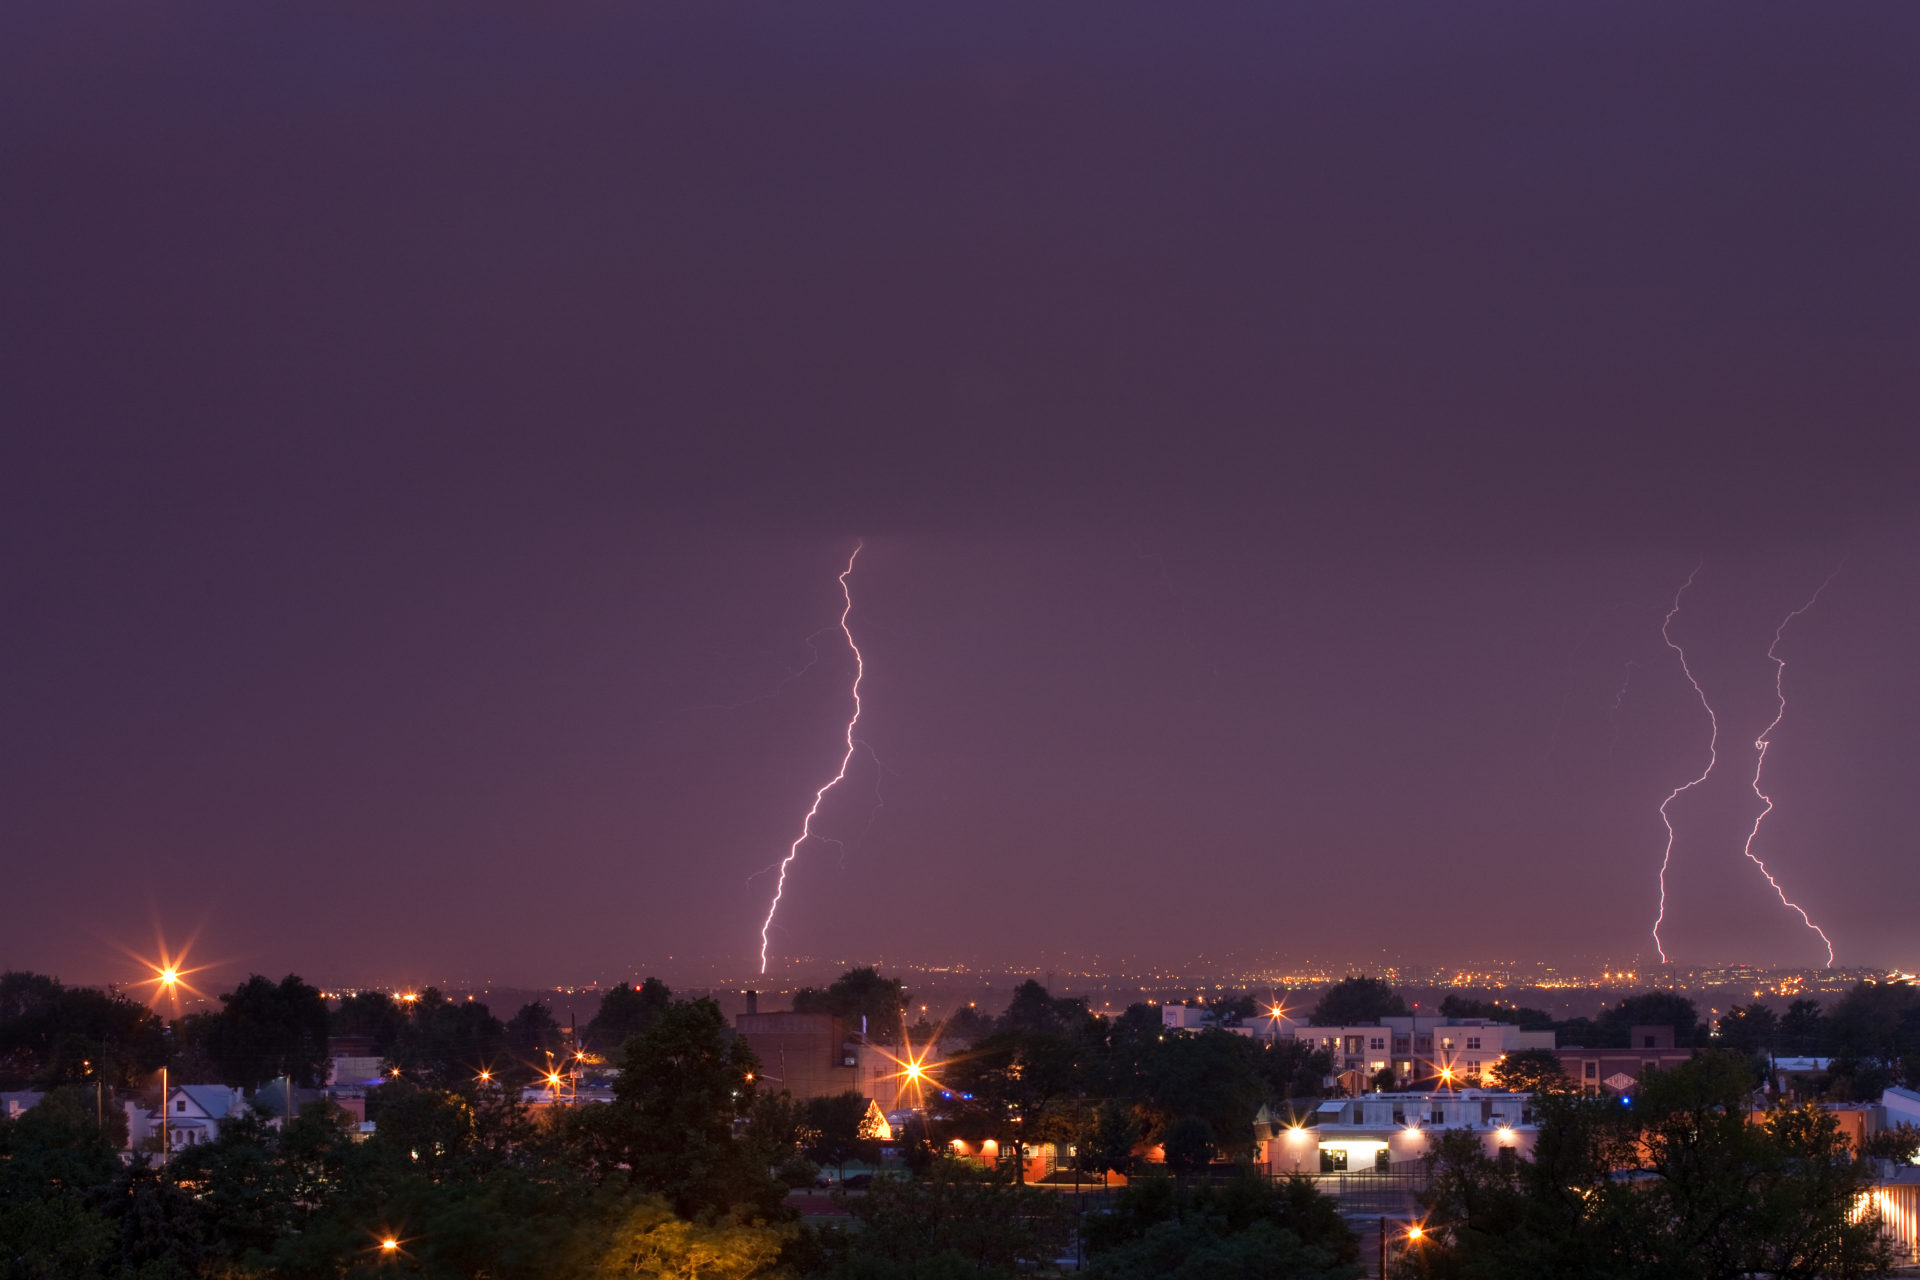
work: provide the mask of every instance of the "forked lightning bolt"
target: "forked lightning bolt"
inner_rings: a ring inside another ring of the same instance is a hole
[[[1677,591],[1673,603],[1662,624],[1661,633],[1666,644],[1679,656],[1683,671],[1710,718],[1711,732],[1708,763],[1700,775],[1673,790],[1661,805],[1659,811],[1667,832],[1667,840],[1659,875],[1660,901],[1659,910],[1652,932],[1662,963],[1669,961],[1660,936],[1666,905],[1666,878],[1675,841],[1675,833],[1668,811],[1673,800],[1702,783],[1711,773],[1717,762],[1718,720],[1699,683],[1692,673],[1683,648],[1671,638],[1670,624],[1679,611],[1684,593],[1693,583],[1703,565],[1697,566]]]
[[[845,729],[845,752],[836,773],[817,790],[812,803],[803,820],[801,831],[780,863],[775,893],[761,931],[761,973],[767,972],[770,929],[782,897],[789,867],[806,841],[813,837],[812,824],[827,793],[844,779],[856,748],[855,730],[861,715],[860,685],[864,674],[863,657],[848,625],[852,604],[848,581],[863,543],[857,543],[838,579],[843,593],[844,608],[839,620],[839,626],[855,659],[856,671],[851,688],[854,711]]]
[[[1831,967],[1834,960],[1834,945],[1821,928],[1813,923],[1805,910],[1788,898],[1774,876],[1753,852],[1752,847],[1761,824],[1774,807],[1771,797],[1761,790],[1760,780],[1770,742],[1769,736],[1784,718],[1785,707],[1783,679],[1786,662],[1776,651],[1786,628],[1793,620],[1811,609],[1825,588],[1839,571],[1837,567],[1802,606],[1788,614],[1777,628],[1766,655],[1776,663],[1776,715],[1755,741],[1757,757],[1752,789],[1764,806],[1755,819],[1744,848],[1745,855],[1759,868],[1784,905],[1798,914],[1809,929],[1818,935],[1827,950],[1827,966]]]

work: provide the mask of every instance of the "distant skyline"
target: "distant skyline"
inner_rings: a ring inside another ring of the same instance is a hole
[[[1671,626],[1719,720],[1716,772],[1677,799],[1662,937],[1675,960],[1807,966],[1826,952],[1741,853],[1756,813],[1753,743],[1774,716],[1775,628],[1845,565],[1781,640],[1786,706],[1765,756],[1770,812],[1753,848],[1850,965],[1919,967],[1920,581],[1920,90],[1915,6],[1322,7],[970,6],[662,10],[593,3],[559,16],[492,2],[291,12],[221,1],[178,15],[117,1],[0,11],[0,154],[18,198],[0,216],[0,965],[105,981],[160,929],[235,967],[335,980],[454,973],[528,984],[627,974],[666,955],[749,975],[776,867],[845,746],[849,674],[835,576],[862,541],[849,618],[867,661],[859,751],[791,868],[769,955],[985,964],[1054,955],[1358,957],[1654,959],[1665,796],[1707,763],[1709,723],[1660,627],[1678,585],[1701,566]]]

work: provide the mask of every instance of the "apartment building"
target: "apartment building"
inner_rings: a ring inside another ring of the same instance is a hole
[[[1283,1034],[1329,1052],[1333,1060],[1332,1080],[1353,1092],[1367,1087],[1379,1072],[1391,1066],[1398,1084],[1478,1085],[1486,1070],[1508,1053],[1523,1049],[1554,1049],[1554,1034],[1551,1030],[1531,1031],[1481,1018],[1447,1018],[1407,1015],[1380,1019],[1379,1023],[1337,1027],[1300,1025],[1287,1028]]]

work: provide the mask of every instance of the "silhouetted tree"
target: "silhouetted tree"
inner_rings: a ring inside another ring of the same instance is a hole
[[[1772,1050],[1778,1037],[1778,1017],[1767,1005],[1757,1003],[1735,1006],[1718,1020],[1719,1047],[1751,1054]]]
[[[956,1008],[941,1025],[941,1040],[957,1044],[971,1044],[993,1033],[995,1026],[994,1019],[973,1006],[969,1005]]]
[[[844,1166],[850,1160],[877,1163],[880,1145],[868,1118],[869,1099],[858,1092],[849,1092],[811,1099],[803,1104],[801,1119],[807,1156],[818,1163],[836,1165],[844,1179]]]
[[[325,1073],[329,1016],[324,999],[317,989],[290,973],[279,982],[254,974],[233,991],[221,996],[222,1011],[202,1029],[204,1049],[227,1085],[251,1088],[283,1074],[297,1085],[310,1088],[322,1082]]]
[[[598,1147],[608,1165],[624,1165],[636,1187],[668,1197],[682,1214],[721,1211],[734,1204],[777,1205],[782,1190],[732,1136],[734,1120],[750,1113],[755,1097],[753,1078],[760,1065],[743,1039],[730,1038],[724,1015],[711,999],[670,1002],[649,1028],[626,1043],[613,1105],[588,1108],[582,1118],[589,1140]]]
[[[356,1036],[369,1038],[374,1056],[385,1056],[407,1023],[407,1014],[403,1005],[384,991],[362,991],[343,997],[331,1012],[329,1020],[330,1034],[337,1036]]]
[[[450,1001],[434,987],[423,990],[412,1004],[408,1021],[390,1049],[387,1058],[410,1079],[445,1089],[464,1089],[471,1085],[482,1071],[496,1071],[508,1066],[503,1025],[478,1001]]]
[[[800,1013],[828,1014],[841,1018],[851,1030],[861,1030],[863,1023],[870,1038],[891,1043],[900,1039],[906,994],[901,980],[882,977],[873,966],[851,969],[823,990],[809,987],[798,990],[793,997],[792,1009]]]
[[[1492,1087],[1512,1092],[1541,1093],[1569,1088],[1571,1083],[1557,1055],[1551,1049],[1531,1048],[1510,1052],[1487,1069],[1487,1080]]]
[[[1085,1034],[1090,1030],[1091,1016],[1084,1001],[1076,998],[1053,998],[1038,981],[1029,979],[1016,988],[1007,1008],[997,1022],[999,1031],[1027,1032],[1070,1037]]]
[[[1449,994],[1440,1004],[1440,1015],[1452,1018],[1483,1018],[1513,1025],[1530,1030],[1546,1030],[1556,1025],[1552,1015],[1542,1010],[1494,1000],[1482,1001]]]
[[[1435,1144],[1425,1202],[1434,1231],[1398,1260],[1400,1276],[1457,1280],[1520,1280],[1547,1274],[1581,1280],[1634,1276],[1737,1280],[1756,1275],[1801,1279],[1882,1275],[1888,1255],[1876,1221],[1854,1216],[1869,1173],[1850,1158],[1834,1117],[1816,1107],[1776,1108],[1757,1122],[1750,1117],[1751,1078],[1748,1062],[1739,1054],[1711,1051],[1670,1070],[1649,1074],[1629,1104],[1564,1095],[1543,1098],[1540,1136],[1532,1160],[1491,1159],[1473,1134],[1448,1133]]]
[[[1353,1280],[1369,1272],[1359,1266],[1359,1241],[1340,1215],[1338,1201],[1317,1191],[1308,1179],[1297,1178],[1275,1183],[1252,1171],[1225,1182],[1183,1183],[1145,1169],[1114,1197],[1109,1213],[1087,1217],[1082,1230],[1088,1253],[1088,1274],[1101,1280],[1279,1280]]]
[[[1920,1052],[1920,986],[1910,982],[1861,982],[1835,1003],[1828,1017],[1828,1034],[1837,1051],[1893,1064],[1909,1053]]]
[[[1333,985],[1320,998],[1310,1016],[1312,1025],[1333,1026],[1373,1023],[1383,1017],[1405,1015],[1407,1010],[1404,1000],[1383,980],[1367,976],[1350,976]]]
[[[1631,1027],[1636,1026],[1670,1026],[1674,1029],[1675,1045],[1683,1047],[1706,1044],[1707,1029],[1700,1021],[1697,1009],[1691,1000],[1672,992],[1652,991],[1628,997],[1602,1012],[1595,1024],[1602,1039],[1601,1047],[1630,1048]]]
[[[586,1026],[584,1038],[593,1049],[610,1057],[619,1054],[630,1039],[649,1030],[671,1003],[671,990],[657,978],[647,977],[638,990],[623,982],[610,989],[602,999],[599,1009]]]
[[[1094,1112],[1094,1122],[1089,1131],[1080,1139],[1079,1148],[1082,1153],[1080,1167],[1088,1172],[1101,1173],[1112,1172],[1127,1176],[1135,1165],[1134,1149],[1142,1140],[1142,1128],[1132,1106],[1119,1100],[1108,1100],[1101,1103]]]
[[[1819,1001],[1811,998],[1795,999],[1780,1020],[1778,1032],[1778,1053],[1789,1056],[1823,1056],[1829,1047],[1828,1022]]]
[[[523,1005],[504,1026],[505,1060],[497,1070],[511,1081],[529,1078],[545,1063],[549,1052],[560,1053],[564,1045],[562,1030],[546,1005],[537,1001]]]
[[[162,1023],[148,1008],[114,992],[67,987],[51,977],[29,972],[9,972],[0,976],[0,1088],[15,1089],[64,1083],[102,1083],[108,1088],[129,1086],[167,1062],[168,1050]]]
[[[1204,1171],[1213,1160],[1215,1152],[1211,1127],[1206,1119],[1196,1116],[1185,1116],[1176,1120],[1167,1128],[1162,1140],[1165,1162],[1168,1168],[1177,1173],[1191,1174]]]

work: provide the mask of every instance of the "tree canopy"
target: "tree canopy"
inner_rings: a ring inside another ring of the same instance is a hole
[[[220,998],[222,1008],[217,1014],[192,1020],[191,1036],[227,1085],[250,1088],[285,1075],[298,1085],[309,1088],[323,1082],[327,1067],[328,1009],[319,991],[291,973],[277,983],[257,973]]]
[[[1756,1123],[1749,1116],[1752,1076],[1741,1055],[1712,1050],[1669,1071],[1651,1073],[1628,1104],[1561,1093],[1541,1100],[1541,1133],[1532,1160],[1491,1159],[1471,1133],[1446,1133],[1430,1158],[1432,1181],[1424,1199],[1434,1230],[1418,1245],[1402,1245],[1400,1275],[1458,1280],[1516,1280],[1549,1274],[1569,1280],[1610,1280],[1622,1276],[1698,1280],[1740,1280],[1760,1274],[1794,1280],[1882,1275],[1889,1257],[1876,1220],[1854,1216],[1869,1173],[1851,1158],[1833,1115],[1813,1106],[1776,1108]]]
[[[1350,976],[1336,983],[1323,993],[1310,1015],[1311,1025],[1334,1026],[1373,1023],[1386,1016],[1401,1016],[1407,1013],[1405,1002],[1384,980],[1368,976]]]
[[[168,1052],[163,1022],[146,1007],[114,992],[68,987],[51,977],[17,970],[0,975],[0,1088],[13,1089],[99,1081],[111,1086],[128,1086],[167,1062]]]
[[[871,1038],[888,1042],[897,1041],[901,1032],[906,996],[903,983],[897,979],[882,977],[873,966],[851,969],[824,989],[804,987],[795,992],[792,1002],[793,1012],[828,1014],[841,1018],[853,1031],[864,1027]]]
[[[625,982],[616,985],[603,996],[598,1010],[585,1029],[584,1038],[593,1049],[609,1057],[621,1052],[629,1039],[648,1030],[667,1008],[673,999],[666,983],[648,976],[637,990]]]

